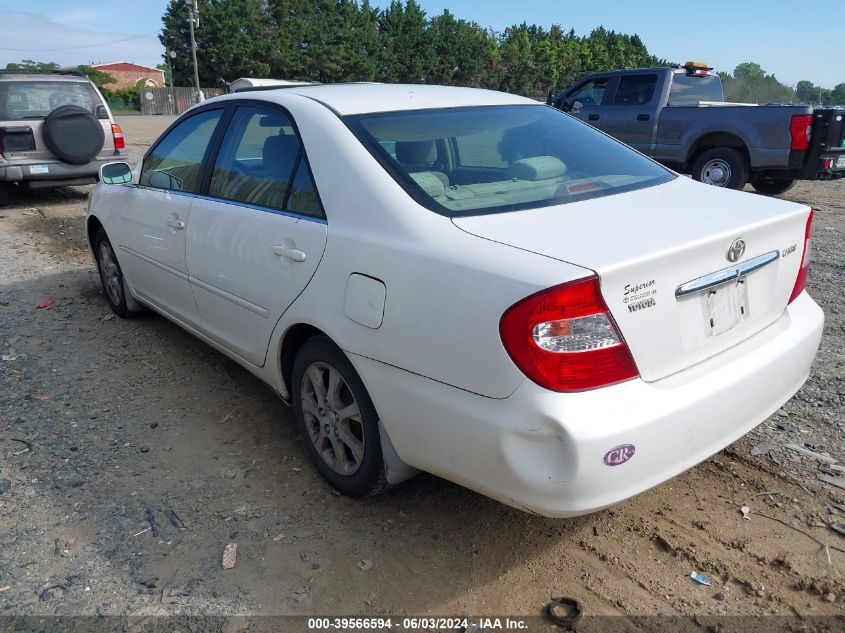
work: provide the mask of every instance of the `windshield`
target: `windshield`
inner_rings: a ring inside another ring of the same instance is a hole
[[[541,207],[606,196],[669,181],[674,177],[670,172],[635,151],[562,112],[544,105],[517,105],[443,109],[369,114],[346,117],[348,126],[402,187],[418,202],[434,211],[452,217]]]
[[[702,76],[690,76],[684,73],[674,73],[669,96],[669,105],[680,105],[684,103],[705,102],[724,102],[722,85],[719,77],[714,75]]]
[[[11,82],[0,82],[0,120],[22,120],[43,118],[57,107],[65,105],[76,105],[84,108],[94,115],[96,106],[101,103],[91,84],[84,82],[52,81],[13,81]]]

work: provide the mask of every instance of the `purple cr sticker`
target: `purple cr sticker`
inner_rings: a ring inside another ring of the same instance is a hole
[[[608,466],[615,466],[622,465],[633,457],[635,453],[635,446],[631,444],[624,444],[613,448],[604,455],[603,461]]]

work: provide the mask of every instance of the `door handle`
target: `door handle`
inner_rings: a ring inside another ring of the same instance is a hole
[[[300,263],[305,261],[306,255],[304,251],[282,245],[277,245],[272,248],[273,253],[278,256]]]
[[[637,121],[646,121],[650,120],[650,115],[648,114],[640,114],[638,115],[637,116]]]
[[[600,115],[598,114],[592,114],[588,115],[588,120],[592,121],[596,121],[600,120]]]
[[[176,230],[182,230],[186,228],[186,223],[178,218],[172,218],[166,221],[166,225]]]

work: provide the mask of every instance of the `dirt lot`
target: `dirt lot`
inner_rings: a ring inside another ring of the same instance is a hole
[[[611,510],[573,520],[551,520],[524,514],[432,476],[422,475],[380,498],[360,502],[334,495],[307,462],[286,406],[245,370],[156,315],[130,321],[112,318],[82,238],[87,187],[14,195],[10,206],[0,212],[0,447],[0,503],[0,615],[24,615],[447,614],[537,615],[553,594],[577,597],[588,615],[617,615],[629,630],[661,628],[637,616],[845,615],[845,537],[828,526],[845,522],[845,489],[820,481],[819,475],[845,476],[836,467],[784,447],[789,442],[845,462],[845,256],[845,183],[801,183],[786,197],[816,206],[814,261],[808,288],[828,315],[822,347],[806,387],[775,416],[741,441],[680,477]],[[169,120],[137,117],[121,120],[135,159]],[[238,542],[237,566],[222,570],[221,553],[228,542]],[[689,578],[693,570],[708,575],[713,587],[698,585]],[[248,625],[231,620],[222,625],[232,632]],[[47,298],[55,301],[49,310],[35,307]]]

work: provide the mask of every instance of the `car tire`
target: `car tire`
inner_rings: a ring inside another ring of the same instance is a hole
[[[4,207],[8,204],[9,200],[9,193],[10,185],[4,182],[0,182],[0,208]]]
[[[94,253],[103,290],[107,300],[113,312],[121,318],[131,318],[142,312],[131,307],[137,303],[127,296],[128,291],[121,268],[112,245],[104,229],[100,228],[95,236],[94,245]]]
[[[729,147],[719,147],[704,151],[695,161],[692,168],[692,175],[695,180],[718,187],[742,190],[748,181],[749,167],[745,156],[737,150]]]
[[[791,189],[796,183],[795,179],[781,178],[770,178],[756,177],[751,179],[751,184],[758,193],[766,195],[779,195],[784,193]]]
[[[363,383],[348,358],[327,336],[317,336],[306,341],[297,354],[293,364],[291,380],[294,417],[310,458],[323,478],[338,491],[350,497],[374,496],[388,488],[382,454],[377,413]]]

